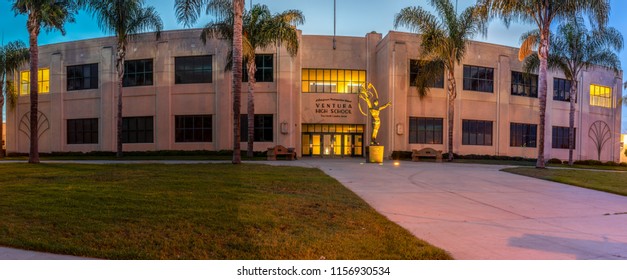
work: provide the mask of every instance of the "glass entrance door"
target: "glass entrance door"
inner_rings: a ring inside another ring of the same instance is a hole
[[[301,151],[303,156],[321,156],[326,157],[363,156],[363,125],[308,125],[304,124],[301,141]]]

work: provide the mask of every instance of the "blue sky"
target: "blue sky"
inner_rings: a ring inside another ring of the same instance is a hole
[[[385,34],[393,28],[393,16],[404,7],[420,5],[429,10],[428,1],[420,0],[337,0],[337,34],[348,36],[362,36],[369,32],[374,31]],[[274,13],[288,9],[297,9],[302,10],[306,18],[306,23],[299,27],[306,34],[333,34],[333,0],[252,0],[253,4],[261,3],[267,5]],[[40,44],[45,44],[101,37],[107,35],[100,31],[96,21],[88,13],[82,12],[77,17],[75,23],[66,25],[67,35],[63,36],[58,32],[42,32],[39,38]],[[22,16],[15,16],[10,6],[12,1],[0,1],[0,15],[3,23],[0,27],[0,34],[5,42],[16,40],[22,40],[28,42],[26,27],[26,18]],[[490,25],[487,37],[479,36],[476,40],[511,46],[518,46],[520,34],[534,27],[528,25],[512,24],[508,30],[501,21],[493,21]],[[163,19],[166,30],[185,28],[176,22],[173,6],[174,0],[153,0],[145,2],[156,7]],[[620,14],[627,11],[627,1],[611,0],[612,10],[610,17],[610,25],[622,31],[627,30],[627,19]],[[623,106],[622,131],[627,134],[627,107]],[[627,67],[627,51],[623,50],[619,53],[623,68]],[[475,2],[470,0],[458,0],[460,10]],[[210,16],[203,16],[195,27],[199,27],[210,20]],[[252,1],[246,0],[247,7]]]

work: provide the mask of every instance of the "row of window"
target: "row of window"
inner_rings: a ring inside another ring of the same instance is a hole
[[[366,83],[366,71],[362,70],[334,69],[323,69],[303,68],[302,73],[302,93],[358,93],[362,84]],[[212,83],[212,55],[201,56],[175,57],[175,84]],[[152,59],[126,60],[124,68],[123,86],[128,87],[154,85],[154,64]],[[98,63],[81,65],[67,66],[67,91],[94,89],[99,88],[98,69]],[[463,89],[473,91],[494,92],[494,68],[464,65],[463,70]],[[538,76],[533,74],[511,71],[511,95],[538,98]],[[254,79],[258,82],[273,82],[273,54],[262,54],[255,57],[257,67]],[[611,88],[597,85],[590,85],[590,105],[609,108],[613,108]],[[553,84],[553,100],[569,101],[571,81],[554,77]],[[39,70],[38,82],[40,93],[46,93],[50,91],[50,70],[45,68]],[[410,86],[415,86],[416,80],[421,71],[419,60],[410,60],[409,75]],[[23,96],[29,93],[30,81],[29,71],[22,71],[20,75],[20,92]],[[444,88],[444,74],[431,83],[431,87]],[[244,71],[244,81],[248,80],[247,71]]]
[[[212,142],[213,128],[212,115],[179,115],[175,117],[175,142],[183,143],[188,142]],[[154,120],[153,116],[145,116],[141,117],[123,117],[122,143],[154,143]],[[89,118],[87,119],[71,119],[67,120],[67,144],[98,144],[99,132],[98,118]],[[273,142],[273,115],[260,114],[255,116],[254,137],[256,142]],[[241,142],[247,141],[247,115],[241,115]]]
[[[409,144],[443,144],[443,118],[436,118],[410,117],[409,124]],[[471,120],[462,120],[462,145],[469,145],[492,146],[493,132],[493,121]],[[537,124],[510,123],[510,147],[536,147],[537,143]],[[558,149],[568,149],[569,127],[552,126],[552,147]]]
[[[494,68],[464,65],[463,72],[463,89],[466,90],[484,92],[494,92]],[[512,71],[511,74],[511,95],[522,96],[538,98],[538,75]],[[590,97],[591,95],[590,105],[601,107],[612,108],[612,101],[611,88],[597,85],[590,85]],[[559,78],[553,78],[553,100],[570,102],[570,97],[571,81]],[[419,60],[410,60],[409,75],[409,86],[416,86],[416,80],[421,71]],[[444,88],[444,73],[432,83],[431,87],[438,88]]]
[[[175,57],[175,84],[212,83],[212,55],[201,56]],[[97,89],[99,86],[98,63],[68,66],[66,67],[67,77],[66,83],[68,91],[92,89]],[[124,68],[123,87],[143,86],[149,86],[154,84],[154,66],[153,59],[142,59],[138,60],[125,60]],[[273,54],[261,54],[256,57],[257,70],[255,76],[257,82],[273,82]],[[50,70],[46,68],[39,69],[39,89],[40,93],[46,93],[50,92]],[[20,74],[20,93],[24,95],[28,94],[30,90],[30,71],[22,71]],[[247,71],[244,71],[244,82],[248,79]]]

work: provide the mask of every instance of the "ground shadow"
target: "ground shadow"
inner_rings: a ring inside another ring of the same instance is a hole
[[[522,248],[550,252],[569,254],[576,256],[576,259],[593,259],[616,260],[627,260],[627,243],[623,243],[605,240],[606,241],[600,241],[580,239],[568,238],[552,236],[536,234],[525,234],[520,237],[513,237],[509,239],[509,245]]]

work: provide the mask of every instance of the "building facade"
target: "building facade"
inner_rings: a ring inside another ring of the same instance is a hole
[[[282,47],[258,50],[255,92],[255,150],[262,151],[277,144],[295,148],[299,156],[362,157],[370,140],[371,123],[360,111],[358,94],[361,83],[371,82],[377,87],[382,104],[390,100],[392,106],[381,113],[382,125],[378,139],[386,148],[386,153],[431,147],[437,150],[448,150],[446,80],[435,82],[426,97],[420,98],[412,84],[416,75],[420,75],[420,37],[410,33],[390,32],[384,37],[378,33],[370,33],[362,37],[336,37],[330,36],[300,35],[300,51],[293,57]],[[200,30],[165,31],[157,41],[152,33],[140,35],[128,48],[124,85],[124,151],[175,150],[232,150],[232,118],[231,73],[224,70],[230,44],[220,40],[211,40],[204,44],[199,39]],[[518,49],[479,42],[470,42],[466,58],[456,70],[458,96],[455,102],[454,137],[454,153],[532,157],[537,155],[539,108],[537,75],[522,75],[522,66],[517,57]],[[40,46],[40,152],[95,151],[114,151],[116,136],[116,89],[114,57],[115,40],[111,37]],[[578,80],[575,159],[620,160],[621,75],[596,67],[584,72]],[[561,73],[549,72],[545,139],[546,158],[568,159],[568,82]],[[28,153],[29,127],[28,70],[26,66],[15,78],[21,94],[17,108],[7,112],[7,152]],[[244,83],[241,113],[246,113],[246,87]],[[247,133],[242,133],[242,142],[246,141]],[[241,115],[243,127],[247,116]]]

